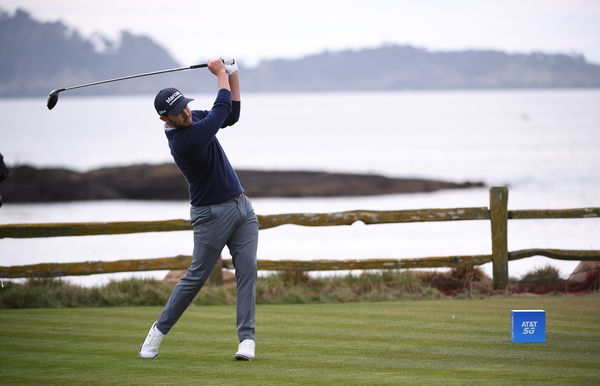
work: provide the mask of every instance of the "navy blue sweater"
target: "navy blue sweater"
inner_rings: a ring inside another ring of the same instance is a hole
[[[175,162],[189,184],[189,196],[192,205],[197,206],[210,205],[226,201],[242,193],[243,189],[235,172],[231,165],[216,136],[219,129],[235,124],[239,120],[240,108],[240,101],[232,102],[230,90],[220,89],[211,111],[196,110],[192,111],[193,124],[186,128],[167,130],[166,134],[171,152]]]

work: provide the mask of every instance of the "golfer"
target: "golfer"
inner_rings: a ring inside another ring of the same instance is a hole
[[[193,100],[185,97],[179,90],[172,88],[163,89],[155,97],[154,105],[162,121],[170,149],[175,162],[189,184],[189,195],[191,203],[191,223],[193,228],[194,246],[191,266],[177,284],[157,321],[153,323],[140,350],[140,357],[146,359],[156,358],[160,344],[200,290],[209,276],[222,249],[227,245],[231,253],[235,270],[237,290],[237,330],[240,343],[234,357],[238,360],[254,360],[255,354],[256,256],[258,237],[258,222],[249,199],[245,195],[238,178],[216,136],[219,130],[237,123],[240,112],[240,93],[238,68],[235,61],[223,61],[219,59],[208,61],[208,70],[217,77],[218,92],[211,111],[190,110],[188,103]]]

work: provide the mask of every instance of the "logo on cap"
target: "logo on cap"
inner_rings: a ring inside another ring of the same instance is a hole
[[[181,91],[177,91],[174,93],[165,100],[168,105],[169,103],[169,106],[172,106],[174,102],[178,99],[183,96],[180,92]]]

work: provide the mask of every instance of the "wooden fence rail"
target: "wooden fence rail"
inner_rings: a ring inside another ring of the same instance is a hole
[[[358,221],[368,224],[474,220],[490,220],[492,237],[491,255],[475,255],[395,259],[327,260],[295,261],[289,260],[258,260],[258,270],[296,270],[307,271],[373,269],[391,269],[453,267],[493,263],[494,288],[502,289],[508,284],[508,261],[534,256],[543,256],[566,260],[600,260],[600,251],[588,250],[529,249],[509,252],[507,242],[508,220],[529,219],[551,219],[600,218],[600,207],[552,210],[507,210],[508,190],[503,187],[490,188],[490,207],[385,211],[360,210],[332,213],[299,213],[258,216],[260,230],[287,224],[306,226],[326,226],[351,225]],[[191,230],[190,220],[169,220],[165,221],[23,224],[0,225],[0,238],[26,238],[121,234]],[[185,269],[190,265],[192,256],[178,256],[174,257],[137,260],[101,261],[70,263],[54,263],[0,267],[0,277],[7,278],[32,277],[50,277],[139,271]],[[231,260],[222,260],[223,268],[233,268]]]
[[[471,265],[479,265],[492,262],[492,255],[466,255],[463,256],[429,257],[421,258],[387,259],[312,260],[308,261],[288,260],[258,260],[258,269],[270,271],[320,271],[343,270],[370,270],[393,269],[456,267]],[[184,270],[191,264],[191,255],[181,255],[173,257],[108,261],[95,261],[68,263],[46,263],[18,266],[0,267],[0,278],[49,277],[74,276],[108,273],[146,271],[159,270]],[[589,261],[600,260],[600,251],[590,250],[527,249],[510,252],[507,260],[511,261],[534,256],[543,256],[563,260],[578,260]],[[223,259],[221,268],[234,269],[233,264],[231,260]]]
[[[282,225],[321,226],[350,225],[359,220],[368,224],[472,220],[490,220],[489,208],[476,208],[432,209],[389,211],[369,211],[361,210],[333,213],[286,214],[266,215],[257,215],[260,230],[268,229]],[[68,223],[10,224],[0,224],[0,238],[27,238],[80,236],[180,231],[191,230],[190,221],[181,219],[172,220],[133,222],[102,222]],[[508,210],[508,219],[564,219],[587,218],[600,218],[600,208],[583,208],[579,209],[545,210]]]
[[[377,224],[439,221],[480,220],[489,219],[489,212],[487,208],[456,208],[454,209],[433,209],[386,211],[371,211],[361,210],[332,213],[301,213],[266,215],[257,215],[259,223],[259,229],[263,230],[287,224],[306,226],[326,226],[351,225],[359,220],[367,224]],[[0,238],[28,238],[122,234],[152,232],[162,232],[191,230],[190,220],[174,220],[135,222],[103,222],[69,223],[14,224],[0,225]]]

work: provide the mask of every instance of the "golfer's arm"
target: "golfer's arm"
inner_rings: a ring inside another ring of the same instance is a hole
[[[218,89],[226,89],[231,92],[230,82],[229,81],[229,77],[225,71],[222,71],[224,72],[218,74],[217,77],[218,85]]]
[[[236,72],[229,76],[230,92],[231,90],[232,97],[232,101],[241,101],[240,88],[239,75],[239,71],[236,71]]]
[[[231,91],[232,110],[223,124],[220,128],[224,128],[233,125],[238,122],[240,115],[240,105],[241,101],[240,92],[239,77],[239,71],[229,76],[229,80]]]

